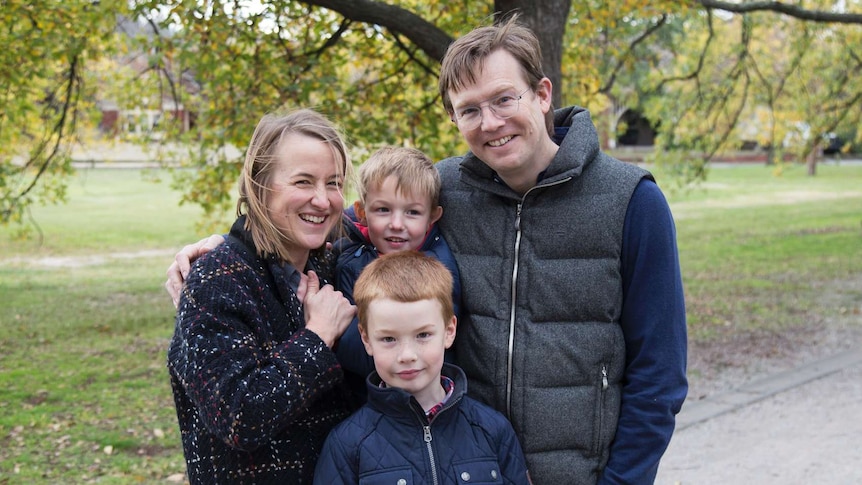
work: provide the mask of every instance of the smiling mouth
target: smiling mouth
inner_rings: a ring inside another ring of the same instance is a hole
[[[300,214],[299,217],[304,221],[316,224],[320,224],[324,222],[326,218],[325,216],[317,216],[306,214]]]
[[[489,141],[488,144],[493,147],[499,147],[504,145],[510,141],[514,137],[510,135],[496,140]]]

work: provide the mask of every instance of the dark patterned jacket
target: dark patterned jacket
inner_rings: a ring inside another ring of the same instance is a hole
[[[353,410],[342,383],[342,372],[335,355],[315,333],[304,330],[304,313],[294,291],[300,274],[289,265],[257,257],[249,234],[243,230],[243,216],[234,225],[226,242],[195,261],[184,287],[177,313],[175,333],[168,352],[168,365],[189,477],[192,484],[311,483],[315,464],[327,433]],[[325,283],[331,281],[331,262],[313,253],[306,269],[314,269]]]
[[[455,382],[454,393],[429,423],[422,408],[410,394],[402,389],[379,386],[380,378],[375,372],[368,379],[368,402],[363,408],[334,429],[327,440],[317,466],[314,483],[320,485],[365,484],[428,484],[453,485],[470,483],[528,485],[526,464],[520,445],[509,422],[499,413],[465,395],[467,383],[463,371],[454,365],[444,364],[442,373]]]

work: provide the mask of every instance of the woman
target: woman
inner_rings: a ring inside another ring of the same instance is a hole
[[[239,185],[238,217],[226,241],[194,263],[180,298],[174,335],[168,353],[168,363],[190,483],[311,483],[315,463],[329,430],[353,410],[342,382],[342,372],[332,348],[355,314],[355,307],[329,284],[333,264],[325,250],[328,237],[340,225],[343,205],[342,184],[350,164],[344,141],[331,123],[312,110],[299,110],[283,116],[266,115],[258,124],[249,146]]]

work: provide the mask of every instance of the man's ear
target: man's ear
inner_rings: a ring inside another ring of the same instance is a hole
[[[357,221],[366,226],[367,226],[366,214],[364,206],[360,201],[355,201],[353,205],[354,211],[357,218]]]
[[[552,101],[552,92],[553,90],[551,81],[546,77],[540,80],[536,95],[540,101],[541,106],[542,104],[543,112],[546,113],[550,109]]]
[[[438,205],[435,209],[431,211],[430,218],[430,224],[436,223],[442,216],[443,211],[443,207]]]
[[[449,349],[454,342],[456,334],[457,316],[453,315],[450,321],[446,322],[444,329],[444,340],[445,348]]]

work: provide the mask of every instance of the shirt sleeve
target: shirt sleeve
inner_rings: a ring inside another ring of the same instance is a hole
[[[674,430],[676,414],[680,411],[688,390],[686,375],[687,337],[684,297],[674,221],[667,201],[655,182],[644,178],[637,186],[629,203],[624,226],[621,267],[624,297],[621,318],[621,325],[627,347],[620,416],[608,463],[599,484],[650,484],[654,482],[660,460],[668,445]]]

